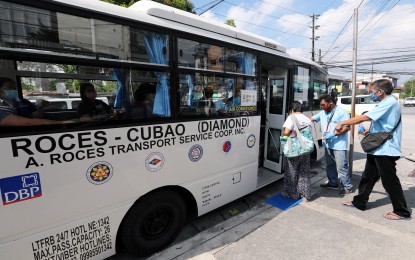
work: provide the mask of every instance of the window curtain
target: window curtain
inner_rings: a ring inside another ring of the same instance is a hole
[[[187,103],[188,107],[191,107],[192,106],[193,96],[193,91],[194,87],[193,83],[193,79],[191,75],[186,75],[186,80],[189,88],[188,93],[188,98]]]
[[[122,109],[123,108],[127,110],[131,109],[130,108],[130,101],[128,95],[128,88],[127,90],[129,79],[129,70],[115,68],[113,71],[117,80],[117,88],[115,100],[114,104],[114,108],[118,109]]]
[[[250,53],[242,52],[237,55],[237,58],[238,64],[241,69],[243,74],[251,75],[254,76],[255,74],[255,57],[254,55]]]
[[[170,94],[168,78],[169,78],[168,73],[162,72],[154,72],[158,80],[156,88],[156,92],[155,97],[153,108],[153,114],[156,115],[166,117],[171,116],[170,103]],[[161,34],[153,33],[147,33],[144,37],[144,41],[146,49],[149,59],[151,63],[160,64],[168,64],[167,47],[167,36]]]
[[[243,74],[252,75],[250,76],[255,76],[255,64],[256,58],[254,54],[243,52],[237,55],[237,59],[238,63],[241,68]],[[245,89],[250,90],[256,90],[256,86],[255,86],[254,82],[253,82],[249,80],[244,80],[244,83]]]

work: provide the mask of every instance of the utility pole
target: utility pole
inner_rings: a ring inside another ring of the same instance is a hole
[[[315,36],[315,30],[319,28],[320,27],[319,25],[315,25],[316,20],[317,20],[320,15],[318,15],[312,14],[314,15],[310,16],[312,19],[312,26],[309,28],[312,28],[312,46],[311,57],[312,61],[315,61],[315,40],[318,40],[319,36]]]
[[[374,82],[373,81],[373,62],[372,60],[372,64],[371,75],[371,79],[370,83]]]
[[[355,117],[355,110],[356,82],[357,59],[358,28],[358,8],[354,9],[354,28],[353,33],[354,31],[353,40],[353,59],[352,80],[352,88],[351,117]],[[353,163],[354,141],[354,129],[355,129],[354,125],[351,125],[351,129],[349,132],[349,176],[352,177],[353,169]]]
[[[321,58],[322,58],[321,49],[319,49],[319,57],[318,62],[321,66],[322,65],[322,61]]]

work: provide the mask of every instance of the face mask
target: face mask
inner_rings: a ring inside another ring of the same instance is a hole
[[[320,104],[321,109],[327,112],[329,111],[331,106],[328,104],[324,106],[321,106]]]
[[[12,100],[16,99],[18,98],[18,94],[17,90],[5,90],[4,93],[4,95],[7,99]]]
[[[377,94],[379,90],[375,92],[370,94],[371,99],[374,101],[379,101],[380,99],[380,97],[375,95]]]

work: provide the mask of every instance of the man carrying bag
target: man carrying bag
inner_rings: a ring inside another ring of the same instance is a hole
[[[393,208],[393,212],[384,213],[384,217],[391,220],[398,220],[411,218],[411,213],[407,205],[399,179],[396,174],[396,161],[401,157],[401,140],[402,134],[401,113],[400,103],[391,95],[393,88],[391,82],[385,79],[374,81],[369,87],[369,92],[373,101],[381,101],[374,109],[363,115],[340,122],[334,130],[341,131],[342,127],[361,123],[365,121],[372,120],[372,124],[369,135],[380,137],[382,134],[375,133],[386,133],[390,135],[390,138],[382,138],[378,141],[374,141],[371,149],[367,153],[367,159],[364,171],[359,184],[359,190],[358,195],[354,196],[353,201],[342,203],[347,206],[353,206],[360,210],[365,210],[370,195],[377,180],[381,179],[383,185],[391,200]]]

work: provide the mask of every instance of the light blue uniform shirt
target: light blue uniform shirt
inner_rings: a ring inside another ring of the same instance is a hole
[[[369,118],[373,120],[371,128],[369,133],[384,132],[388,132],[392,130],[398,122],[401,115],[401,111],[400,104],[393,96],[389,96],[384,99],[374,108],[366,114]],[[400,123],[393,133],[393,138],[388,140],[382,145],[376,149],[367,154],[390,156],[401,156],[401,149],[402,127],[402,123]]]
[[[215,101],[214,103],[216,110],[216,111],[223,110],[226,112],[230,109],[229,108],[228,104],[224,104],[226,103],[222,100],[217,100],[219,101]]]
[[[346,110],[340,107],[336,106],[334,109],[327,113],[326,111],[322,110],[316,115],[312,117],[316,122],[321,122],[322,136],[326,132],[334,134],[335,128],[341,121],[348,120],[350,117]],[[348,134],[346,133],[341,135],[336,136],[329,140],[323,140],[323,145],[329,149],[340,150],[348,150]],[[326,125],[331,117],[331,120],[328,126]]]

